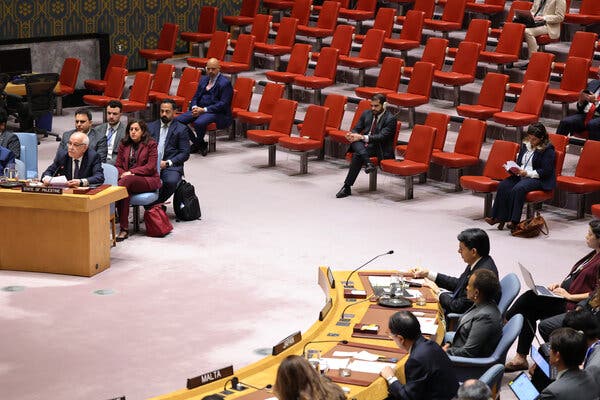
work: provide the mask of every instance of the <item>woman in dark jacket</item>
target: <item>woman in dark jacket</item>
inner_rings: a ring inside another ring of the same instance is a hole
[[[116,164],[115,165],[118,170],[119,178],[118,185],[126,187],[129,195],[154,191],[159,189],[161,185],[161,181],[157,169],[158,156],[157,147],[157,143],[148,132],[146,124],[143,120],[132,120],[127,127],[125,136],[119,145]],[[119,212],[120,232],[115,240],[122,241],[128,237],[129,197],[116,202]]]
[[[507,227],[513,230],[521,219],[522,210],[527,192],[538,190],[550,191],[556,187],[555,164],[555,148],[549,141],[549,137],[543,124],[535,123],[529,126],[526,137],[523,142],[517,160],[518,167],[511,168],[509,177],[500,182],[492,209],[492,216],[485,219],[490,225],[499,224],[498,229],[503,229],[505,223],[509,222]]]

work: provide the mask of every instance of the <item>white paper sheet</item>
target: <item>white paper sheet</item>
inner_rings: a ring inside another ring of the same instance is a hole
[[[321,360],[326,361],[329,369],[338,369],[345,368],[347,367],[350,360],[350,358],[321,358]]]
[[[358,360],[354,360],[349,367],[352,371],[379,374],[381,370],[385,367],[390,366],[390,363],[379,362],[375,362]]]
[[[436,319],[435,318],[423,317],[416,317],[419,321],[421,328],[421,332],[424,334],[428,334],[432,335],[436,334],[438,327],[436,323]]]

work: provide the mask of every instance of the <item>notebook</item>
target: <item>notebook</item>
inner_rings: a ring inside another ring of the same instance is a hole
[[[537,398],[539,394],[538,390],[534,386],[529,377],[525,372],[521,372],[514,380],[510,381],[508,385],[515,395],[519,400],[533,400]]]
[[[551,297],[558,298],[563,298],[556,295],[545,287],[540,285],[536,285],[533,279],[532,275],[528,269],[526,268],[519,262],[518,264],[520,268],[523,278],[526,284],[536,295],[541,296]]]

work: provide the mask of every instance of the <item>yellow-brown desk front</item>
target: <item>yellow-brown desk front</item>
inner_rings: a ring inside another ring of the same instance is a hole
[[[316,323],[302,334],[301,342],[292,346],[276,356],[268,356],[258,362],[233,372],[235,376],[242,382],[260,388],[274,384],[278,366],[285,357],[292,354],[301,355],[306,344],[309,349],[319,349],[324,354],[339,345],[339,341],[346,340],[354,345],[362,344],[373,349],[384,347],[397,352],[397,347],[392,340],[373,339],[352,337],[354,324],[359,323],[373,303],[369,301],[359,302],[351,302],[344,298],[344,289],[341,283],[348,275],[350,271],[337,271],[332,273],[335,280],[335,289],[330,288],[328,283],[326,267],[320,267],[318,271],[318,281],[328,298],[332,299],[332,307],[323,320]],[[375,400],[387,398],[387,384],[383,378],[379,377],[367,386],[363,386],[346,383],[339,384],[349,389],[348,399],[365,400]],[[226,381],[232,377],[228,377],[191,390],[184,389],[171,393],[155,397],[155,400],[169,400],[200,399],[210,394],[219,394],[223,389]],[[257,390],[250,388],[227,396],[225,399],[262,400],[274,397],[273,393],[267,390]],[[355,304],[347,309],[346,314],[354,314],[348,326],[338,326],[337,324],[345,308],[351,304]],[[398,377],[401,382],[405,382],[403,367],[406,360],[406,355],[396,364]],[[438,303],[429,303],[425,306],[416,308],[439,311]],[[443,337],[445,326],[440,322],[436,337],[440,342]],[[364,288],[362,274],[360,279],[355,279],[355,285],[358,290]],[[380,275],[390,274],[394,271],[373,271]],[[232,360],[223,360],[223,366],[230,365]],[[308,343],[315,341],[334,341],[329,343]],[[400,309],[389,309],[390,315]],[[209,371],[198,371],[202,373]]]
[[[19,96],[26,96],[26,89],[25,84],[15,84],[8,82],[5,88],[5,92],[8,94]],[[58,82],[54,88],[54,92],[56,93],[60,92],[60,82]]]
[[[0,189],[0,237],[2,237],[2,249],[0,253],[0,269],[64,274],[90,277],[110,267],[110,249],[109,204],[127,196],[127,190],[123,187],[111,186],[93,195],[23,193],[19,190]]]

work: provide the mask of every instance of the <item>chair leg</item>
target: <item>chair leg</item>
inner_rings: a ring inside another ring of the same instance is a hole
[[[463,189],[461,185],[460,184],[460,179],[463,174],[463,170],[462,168],[458,168],[457,170],[455,186],[455,192],[461,192]]]
[[[136,233],[139,232],[140,219],[139,212],[139,206],[135,205],[133,207],[133,223],[134,229],[132,230]]]
[[[110,216],[110,220],[112,239],[112,247],[115,247],[116,245],[116,218],[115,214],[113,214]]]
[[[209,152],[215,152],[216,150],[216,136],[217,130],[210,130],[212,131],[208,131],[209,142],[208,143],[208,148]]]
[[[365,76],[366,69],[359,69],[358,81],[358,85],[361,87],[364,86]]]
[[[308,170],[308,152],[304,151],[305,152],[301,152],[300,157],[300,174],[307,174]]]
[[[517,126],[516,129],[516,143],[521,143],[522,139],[523,126]]]
[[[377,183],[378,173],[377,169],[374,169],[369,175],[369,191],[376,191],[377,189]]]
[[[274,144],[270,144],[272,145],[268,145],[268,166],[273,167],[276,165],[276,145]]]
[[[280,65],[280,60],[281,56],[279,55],[275,55],[274,58],[274,69],[275,71],[279,71]]]
[[[460,86],[454,86],[453,89],[453,106],[455,107],[459,105],[460,105]]]
[[[562,103],[562,118],[563,120],[566,116],[567,117],[569,110],[569,103]]]
[[[413,176],[406,176],[405,179],[405,198],[406,200],[413,199]]]
[[[586,196],[585,194],[577,194],[578,199],[577,200],[577,219],[580,219],[584,218],[585,214],[585,210]]]
[[[190,52],[192,57],[201,57],[200,52],[200,45],[201,44],[192,42],[191,44],[191,48]]]
[[[409,107],[409,128],[413,128],[415,124],[415,107]]]
[[[492,206],[493,194],[494,193],[490,192],[484,194],[484,219],[485,217],[489,217],[491,216]]]
[[[56,96],[56,115],[58,116],[62,116],[63,114],[62,100],[62,96]]]
[[[534,203],[530,202],[526,204],[526,218],[528,219],[533,217],[535,212],[536,207],[538,203]]]
[[[237,121],[235,118],[232,122],[231,126],[228,129],[228,140],[232,140],[232,141],[236,139],[236,127]]]

